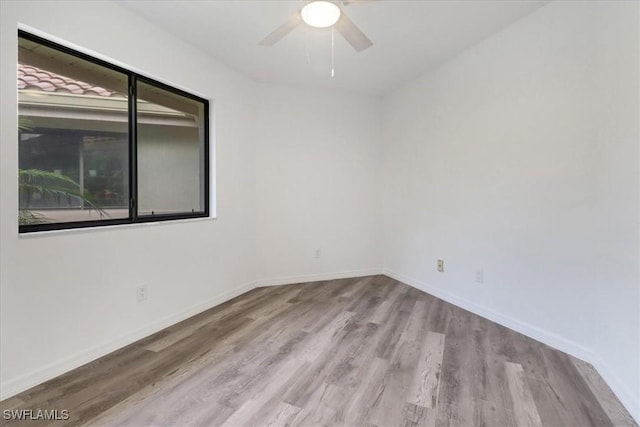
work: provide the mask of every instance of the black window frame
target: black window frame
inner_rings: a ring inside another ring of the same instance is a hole
[[[109,62],[75,50],[23,30],[18,30],[18,39],[22,38],[62,52],[124,74],[128,77],[128,105],[129,183],[129,218],[101,219],[86,221],[76,221],[23,225],[19,225],[19,234],[46,231],[89,228],[141,223],[206,218],[210,216],[210,183],[211,179],[210,158],[210,105],[209,100],[190,93],[154,79],[113,64]],[[203,166],[204,170],[203,190],[204,194],[204,210],[200,212],[193,212],[162,214],[138,215],[137,145],[137,81],[148,84],[186,98],[202,103],[204,107],[203,117],[204,145],[203,150],[204,162]]]

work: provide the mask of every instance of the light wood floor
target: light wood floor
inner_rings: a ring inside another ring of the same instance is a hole
[[[383,275],[286,286],[259,288],[68,373],[0,403],[0,409],[69,409],[70,419],[49,424],[34,420],[33,425],[214,426],[304,426],[335,425],[358,426],[637,426],[590,365]]]

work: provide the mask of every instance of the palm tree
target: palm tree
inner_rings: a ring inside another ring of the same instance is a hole
[[[67,176],[52,172],[35,169],[19,169],[19,195],[20,205],[25,207],[19,209],[19,225],[25,225],[36,224],[47,222],[47,218],[40,214],[32,211],[28,208],[33,197],[37,194],[41,198],[53,198],[60,202],[64,197],[68,200],[74,197],[80,199],[85,205],[94,209],[99,213],[100,217],[107,215],[104,210],[81,192],[79,188],[79,184]]]
[[[45,223],[49,220],[43,215],[33,211],[29,208],[31,200],[35,197],[44,198],[53,198],[59,202],[64,198],[70,200],[77,197],[84,205],[94,209],[98,212],[101,218],[108,214],[99,206],[88,197],[81,192],[79,184],[72,179],[64,175],[52,172],[35,169],[19,169],[18,173],[19,193],[19,199],[20,203],[19,212],[19,225],[28,225]],[[18,129],[22,131],[30,129],[28,119],[19,116],[18,123]]]

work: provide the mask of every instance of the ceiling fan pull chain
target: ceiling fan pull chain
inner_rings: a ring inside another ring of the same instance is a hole
[[[310,64],[311,62],[309,46],[309,27],[306,27],[306,56],[307,64]]]
[[[335,30],[333,26],[331,29],[331,78],[334,78],[335,74],[334,62],[335,52],[335,48],[334,44],[335,40]]]

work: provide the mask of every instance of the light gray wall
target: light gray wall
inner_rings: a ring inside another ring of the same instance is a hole
[[[199,134],[199,129],[194,127],[165,126],[139,124],[138,129],[138,209],[141,214],[150,214],[152,210],[157,213],[179,213],[190,212],[192,208],[198,211],[203,209],[200,203],[201,174]]]
[[[640,414],[639,326],[640,322],[639,264],[638,79],[638,2],[571,1],[551,3],[386,98],[384,103],[385,211],[385,268],[391,275],[595,363],[605,378],[638,418]],[[474,283],[477,269],[484,269],[484,284]],[[437,258],[445,259],[445,273],[436,272]]]
[[[382,252],[380,241],[381,218],[380,211],[381,196],[378,175],[381,166],[380,111],[380,99],[314,90],[304,90],[261,85],[256,94],[259,113],[254,124],[256,135],[257,270],[261,283],[280,283],[309,280],[325,275],[350,276],[380,273]],[[321,251],[316,259],[316,250]]]

